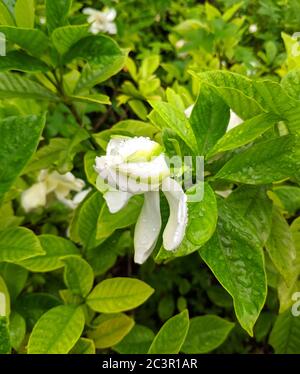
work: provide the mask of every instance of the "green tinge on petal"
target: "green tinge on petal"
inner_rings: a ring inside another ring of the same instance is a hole
[[[166,178],[163,182],[162,189],[168,201],[170,209],[170,215],[167,224],[163,233],[163,243],[165,250],[172,251],[178,248],[182,241],[184,237],[187,223],[188,219],[187,197],[178,182],[170,178]]]
[[[153,192],[148,192],[144,194],[145,198],[143,206],[135,227],[134,240],[134,247],[135,251],[134,260],[136,263],[140,264],[144,263],[151,254],[157,242],[161,227],[160,201],[159,200],[159,191],[155,191]]]
[[[151,151],[147,151],[143,150],[137,151],[130,155],[125,161],[128,162],[146,162],[151,161],[151,159],[158,156],[162,153],[163,149],[161,145],[157,143],[154,143],[152,148]]]

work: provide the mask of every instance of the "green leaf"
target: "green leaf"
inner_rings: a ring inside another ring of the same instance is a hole
[[[267,193],[267,188],[264,186],[257,186],[243,185],[233,191],[226,200],[226,202],[231,209],[235,209],[238,215],[240,215],[254,226],[256,232],[256,236],[261,240],[262,244],[265,244],[270,234],[272,222],[272,201],[268,198]]]
[[[300,100],[300,69],[294,69],[290,71],[282,78],[281,84],[283,88],[287,93],[287,94],[295,99]]]
[[[218,172],[215,178],[226,179],[232,181],[248,184],[266,184],[282,180],[295,175],[299,167],[300,163],[299,159],[295,154],[297,147],[298,149],[296,138],[290,135],[282,136],[281,137],[260,142],[240,153],[236,155],[226,163],[224,167]]]
[[[59,99],[53,93],[44,87],[37,83],[29,79],[23,77],[16,74],[10,73],[0,73],[0,99],[4,99],[20,97],[24,99],[49,100],[56,101]],[[37,118],[43,118],[42,116]]]
[[[60,154],[68,148],[70,141],[69,139],[61,138],[52,138],[48,144],[40,148],[39,148],[25,168],[24,170],[24,174],[35,171],[38,171],[43,169],[47,169],[53,165],[58,161]]]
[[[77,256],[68,256],[62,258],[62,261],[65,265],[64,278],[66,286],[71,290],[73,294],[83,296],[81,297],[86,297],[92,288],[94,280],[94,276],[93,271],[89,264],[83,259]]]
[[[207,72],[196,74],[196,76],[201,82],[205,82],[208,85],[213,87],[216,91],[233,111],[240,117],[245,120],[253,117],[263,112],[262,108],[256,99],[255,91],[251,80],[244,76],[234,73],[222,71],[211,71]]]
[[[50,309],[55,307],[61,304],[61,300],[54,296],[50,294],[36,292],[34,293],[25,293],[19,296],[16,301],[15,307],[17,312],[25,318],[27,327],[30,331],[43,314]]]
[[[80,40],[89,35],[89,25],[71,25],[60,27],[55,29],[51,35],[53,43],[58,52],[62,55],[69,51],[72,46]]]
[[[99,94],[90,94],[92,95],[82,96],[70,96],[71,99],[76,102],[80,102],[88,104],[104,104],[108,105],[111,104],[110,99],[107,95]]]
[[[49,68],[44,62],[21,51],[11,51],[6,54],[6,56],[1,56],[0,63],[0,71],[3,72],[12,70],[16,70],[26,72],[45,72],[49,70]]]
[[[96,330],[88,332],[88,337],[94,341],[96,348],[100,348],[100,349],[112,347],[114,345],[119,343],[130,331],[134,325],[134,320],[126,315],[127,314],[119,313],[118,314],[106,315],[102,315],[98,317],[96,323],[97,323]]]
[[[188,311],[184,310],[183,312],[174,316],[167,321],[161,328],[155,337],[148,351],[148,354],[175,354],[179,353],[188,333],[189,325],[189,318]]]
[[[274,207],[273,211],[273,215],[272,224],[270,235],[266,243],[266,248],[271,259],[274,265],[281,275],[283,276],[287,283],[290,283],[293,277],[293,274],[295,270],[293,266],[296,258],[296,251],[293,239],[293,237],[288,224],[278,208]]]
[[[96,238],[97,227],[97,223],[99,215],[104,204],[103,196],[98,192],[96,192],[89,197],[88,197],[78,209],[79,209],[78,215],[73,222],[72,225],[74,225],[73,229],[78,235],[81,243],[88,249],[96,247],[103,241]]]
[[[25,337],[26,331],[26,324],[24,319],[21,315],[16,312],[13,312],[10,317],[9,325],[9,329],[11,346],[12,346],[17,352],[20,347]]]
[[[129,201],[127,205],[123,209],[116,213],[110,213],[106,204],[103,205],[100,214],[98,218],[96,238],[100,240],[101,239],[105,239],[111,235],[114,231],[118,229],[127,227],[135,223],[139,215],[142,204],[142,196],[133,196]]]
[[[19,27],[7,26],[0,26],[0,32],[4,33],[8,41],[12,43],[17,45],[31,54],[35,56],[39,56],[48,48],[49,44],[48,38],[46,36],[43,32],[37,29],[23,28]]]
[[[295,215],[298,210],[300,210],[300,188],[295,186],[287,186],[283,185],[277,187],[277,186],[273,188],[273,192],[278,196],[286,211],[291,215]]]
[[[215,349],[223,343],[234,326],[234,323],[229,322],[226,320],[215,315],[207,315],[203,316],[195,317],[190,320],[190,325],[188,333],[186,339],[182,348],[182,352],[189,354],[194,354],[207,353]]]
[[[68,23],[67,20],[68,14],[70,10],[72,4],[72,0],[46,0],[46,12],[47,26],[50,33],[55,29]]]
[[[287,309],[287,311],[277,317],[275,324],[273,328],[269,339],[269,343],[274,349],[277,354],[300,354],[300,318],[292,315],[291,311]]]
[[[0,2],[0,24],[3,25],[13,26],[15,23],[13,18],[10,12],[5,4],[1,1]]]
[[[119,230],[121,231],[117,231],[104,241],[97,247],[91,249],[86,252],[86,257],[93,269],[96,276],[103,274],[111,268],[113,267],[119,255],[123,255],[125,251],[133,246],[132,239],[129,231],[123,231]]]
[[[20,265],[33,272],[47,272],[55,270],[63,267],[64,263],[61,261],[61,257],[71,255],[78,255],[79,251],[75,245],[69,240],[54,235],[46,234],[38,237],[44,252],[44,254],[19,262]]]
[[[28,354],[64,354],[68,353],[78,340],[80,337],[84,327],[85,321],[84,314],[82,308],[69,305],[62,305],[54,308],[43,314],[34,327],[29,339],[28,346]]]
[[[190,118],[190,122],[198,144],[198,150],[201,155],[205,155],[216,143],[224,134],[226,131],[229,119],[229,108],[219,96],[207,85],[203,84],[200,88],[200,92],[194,107]]]
[[[0,316],[9,316],[10,314],[10,296],[5,282],[1,276],[0,277]]]
[[[37,237],[35,236],[33,232],[26,228],[22,227],[12,228],[0,231],[0,261],[11,262],[18,262],[28,258],[43,254],[44,252]]]
[[[24,117],[11,117],[4,120],[0,120],[0,159],[2,160],[0,166],[0,202],[4,195],[10,188],[36,149],[45,123],[45,116],[26,116]]]
[[[135,308],[143,303],[151,296],[154,291],[149,285],[137,279],[129,278],[123,278],[119,277],[117,278],[107,279],[103,281],[94,288],[87,299],[87,304],[95,311],[103,313],[115,313],[128,310]]]
[[[89,339],[85,338],[80,338],[70,352],[70,354],[95,354],[95,345],[93,341]]]
[[[10,338],[9,334],[9,330],[8,323],[9,325],[8,317],[5,317],[0,315],[0,354],[6,354],[10,353],[11,349]]]
[[[184,113],[179,110],[171,105],[171,104],[160,101],[156,101],[152,100],[150,104],[157,113],[162,119],[164,121],[160,124],[164,127],[166,126],[173,130],[186,144],[196,155],[198,152],[197,142],[194,134],[190,124]]]
[[[220,215],[216,232],[209,242],[205,244],[199,252],[202,258],[210,268],[223,287],[227,290],[234,300],[234,306],[237,317],[243,328],[252,336],[253,332],[253,327],[260,313],[265,301],[267,290],[266,277],[264,267],[264,260],[260,242],[257,238],[254,230],[245,219],[234,210],[224,204],[220,204],[219,211]]]
[[[0,274],[3,278],[8,288],[11,300],[12,301],[14,302],[17,297],[23,289],[26,283],[28,275],[28,271],[22,267],[21,266],[10,263],[0,263]]]
[[[146,354],[148,351],[153,340],[155,336],[152,330],[145,326],[139,325],[135,325],[127,335],[112,349],[121,354]]]
[[[67,63],[75,59],[84,59],[87,63],[83,69],[75,91],[76,94],[85,89],[90,88],[106,80],[121,70],[125,63],[126,53],[120,49],[117,43],[112,39],[106,36],[100,35],[92,35],[80,40],[72,46],[68,52],[64,56],[64,62]]]
[[[35,7],[34,0],[17,0],[14,8],[16,21],[18,27],[33,28],[34,26]]]
[[[251,142],[261,135],[269,129],[278,121],[278,117],[271,113],[264,113],[247,120],[242,124],[232,129],[223,136],[217,143],[209,153],[209,157],[210,157],[218,153],[223,152],[237,148],[247,144]]]

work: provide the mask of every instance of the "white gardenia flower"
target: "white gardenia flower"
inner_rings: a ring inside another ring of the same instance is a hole
[[[82,191],[85,185],[84,181],[76,177],[70,172],[64,174],[60,174],[56,171],[50,172],[47,170],[41,170],[38,178],[38,182],[23,192],[21,196],[21,203],[25,211],[29,212],[39,207],[46,206],[48,196],[52,193],[56,198],[58,200],[71,209],[75,209],[76,207],[85,197],[89,193],[90,189]],[[67,198],[71,191],[77,192],[73,199]]]
[[[110,34],[115,34],[117,33],[117,29],[116,25],[113,21],[115,20],[117,14],[115,9],[114,8],[104,9],[103,11],[99,11],[95,9],[91,8],[84,8],[82,13],[88,15],[87,21],[91,24],[90,30],[93,34],[97,34],[101,32],[104,32]]]
[[[258,29],[257,25],[255,24],[251,24],[249,27],[249,32],[252,33],[256,33]]]
[[[170,171],[160,145],[148,138],[142,137],[126,138],[125,137],[112,138],[108,144],[105,156],[96,157],[95,164],[95,169],[99,175],[97,179],[97,187],[101,191],[111,213],[115,213],[122,209],[133,195],[144,194],[144,203],[136,224],[134,236],[135,262],[141,264],[150,256],[157,242],[162,224],[161,220],[159,190],[162,190],[166,197],[170,208],[170,215],[163,234],[163,244],[165,249],[171,251],[176,250],[183,240],[187,223],[187,197],[178,182],[170,178]]]

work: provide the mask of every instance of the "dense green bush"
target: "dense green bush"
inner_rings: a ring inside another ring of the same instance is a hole
[[[0,0],[0,335],[0,353],[208,353],[300,353],[300,279],[300,48],[299,44],[300,4],[298,0],[222,0],[198,2],[194,0],[73,0]],[[149,186],[149,174],[157,177],[157,188],[162,190],[166,181],[179,187],[176,193],[166,191],[121,191],[120,180],[115,191],[106,174],[119,168],[126,182],[129,174]],[[189,173],[193,186],[176,182],[183,173]],[[166,166],[164,159],[175,156],[182,164]],[[110,164],[109,156],[116,154],[123,159]],[[200,180],[196,161],[200,161]]]

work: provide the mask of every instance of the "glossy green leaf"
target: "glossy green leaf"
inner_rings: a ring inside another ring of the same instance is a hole
[[[277,317],[276,321],[271,333],[269,340],[270,345],[272,346],[277,354],[300,354],[300,318],[292,315],[291,311],[287,310],[285,313],[281,314]]]
[[[80,40],[89,35],[89,25],[69,25],[57,28],[53,32],[51,36],[54,45],[57,50],[60,54],[64,54],[76,43]]]
[[[1,1],[0,2],[0,24],[3,25],[13,26],[15,23],[13,18],[9,10],[5,4]]]
[[[190,118],[190,122],[194,132],[197,141],[199,153],[204,156],[216,143],[224,134],[226,131],[229,119],[229,108],[225,103],[211,88],[204,84],[200,88],[200,92],[194,107]]]
[[[59,99],[53,93],[44,87],[37,83],[29,79],[15,74],[9,73],[0,73],[0,98],[15,98],[19,97],[28,99],[45,100],[56,101]],[[40,117],[34,117],[37,118],[42,118]]]
[[[16,21],[18,27],[33,28],[34,26],[35,6],[34,0],[17,0],[14,9]]]
[[[143,303],[151,296],[154,291],[149,285],[137,279],[116,277],[118,278],[107,279],[99,283],[91,292],[87,299],[87,304],[94,310],[103,313],[115,313],[128,310],[135,308]]]
[[[103,196],[98,192],[96,192],[87,198],[79,208],[78,214],[73,221],[72,225],[75,232],[77,232],[80,242],[88,249],[93,248],[99,245],[102,240],[96,238],[97,227],[97,223],[99,215],[104,204]]]
[[[10,51],[5,56],[1,56],[0,63],[0,72],[3,72],[12,70],[16,70],[26,72],[45,72],[49,70],[49,67],[42,61],[21,51]]]
[[[242,146],[251,142],[261,135],[274,125],[278,121],[278,117],[273,114],[269,113],[264,113],[247,120],[242,124],[232,129],[223,136],[217,143],[209,153],[209,157],[210,157],[218,153],[234,149]]]
[[[84,327],[85,320],[82,308],[68,305],[63,305],[54,308],[43,314],[36,324],[30,336],[28,344],[28,354],[64,354],[68,353],[80,337]]]
[[[296,258],[296,251],[291,231],[287,222],[283,216],[278,208],[274,207],[271,231],[270,235],[266,244],[266,248],[271,259],[273,263],[279,272],[285,279],[289,284],[293,276],[294,269],[293,265]]]
[[[24,317],[26,321],[26,324],[29,330],[32,330],[33,327],[43,314],[52,308],[58,306],[63,302],[56,297],[50,294],[36,292],[34,293],[25,293],[19,296],[16,302],[16,311]]]
[[[47,272],[55,270],[63,267],[64,263],[61,261],[61,257],[69,255],[78,255],[79,252],[75,245],[69,240],[54,235],[46,234],[38,237],[42,247],[45,253],[41,255],[23,261],[18,263],[27,269],[34,272]]]
[[[295,99],[300,100],[300,69],[294,69],[290,71],[282,78],[281,84],[283,88],[287,93],[287,94]]]
[[[188,354],[194,354],[207,353],[215,349],[223,343],[234,326],[234,324],[226,320],[215,315],[206,315],[204,316],[195,317],[190,320],[190,324],[188,333],[185,341],[182,347],[181,351]]]
[[[10,341],[12,346],[15,350],[18,350],[22,343],[25,337],[26,331],[26,323],[23,317],[19,314],[17,312],[13,312],[10,317],[9,326]]]
[[[46,36],[43,32],[37,29],[9,26],[0,26],[0,32],[4,33],[8,41],[17,45],[31,54],[35,56],[40,56],[47,48],[49,44],[48,38]]]
[[[233,299],[235,311],[238,319],[243,328],[251,335],[253,334],[253,327],[265,302],[266,295],[267,291],[266,278],[264,267],[264,260],[260,242],[256,236],[254,230],[243,217],[226,205],[222,205],[221,207],[217,230],[209,242],[204,245],[199,252],[202,258],[210,268],[223,287],[229,292]]]
[[[67,24],[67,18],[72,4],[72,0],[46,0],[46,15],[48,30],[51,32],[55,29],[61,26],[63,26]]]
[[[95,345],[93,341],[89,339],[85,338],[80,338],[70,352],[70,354],[95,354]]]
[[[152,330],[145,326],[139,325],[136,324],[126,336],[117,345],[112,348],[120,354],[146,354],[148,351],[153,340],[155,336]]]
[[[130,331],[134,325],[134,320],[126,315],[122,313],[117,313],[119,314],[103,315],[97,318],[97,322],[95,330],[88,332],[88,337],[94,341],[96,348],[100,348],[100,349],[112,347],[114,345],[119,343]]]
[[[241,75],[234,73],[219,70],[217,71],[212,71],[196,74],[196,76],[200,81],[212,86],[232,110],[240,117],[245,120],[253,117],[263,112],[263,109],[257,101],[255,95],[255,91],[251,79]]]
[[[75,91],[76,94],[87,88],[90,88],[106,80],[121,70],[125,63],[126,53],[122,51],[114,40],[106,36],[100,35],[93,35],[82,39],[73,45],[70,49],[64,56],[64,61],[69,62],[75,59],[84,59],[87,63],[83,69]]]
[[[172,129],[187,145],[196,155],[198,148],[197,146],[197,142],[191,126],[189,122],[184,113],[179,110],[171,105],[171,104],[160,101],[156,101],[152,100],[150,103],[153,108],[162,119],[164,123],[161,123],[161,126],[166,126]]]
[[[118,229],[127,227],[135,223],[139,215],[143,200],[141,196],[133,196],[129,201],[127,205],[123,209],[116,213],[110,213],[106,204],[103,205],[100,213],[98,218],[96,238],[100,240],[109,237],[114,231]]]
[[[179,353],[188,333],[189,325],[189,315],[187,309],[182,312],[174,316],[167,321],[161,328],[155,337],[148,351],[148,354],[175,354]]]
[[[33,232],[26,228],[22,227],[18,227],[4,230],[5,231],[0,231],[0,261],[11,262],[16,263],[23,260],[36,256],[44,254],[43,249],[38,239]]]
[[[66,286],[71,290],[73,294],[82,296],[83,297],[87,296],[92,288],[94,280],[94,276],[93,271],[89,264],[83,259],[78,256],[68,256],[62,258],[62,261],[65,265],[64,278]]]
[[[0,202],[4,195],[9,189],[26,164],[32,156],[37,147],[45,122],[45,116],[26,116],[24,117],[11,117],[4,120],[0,120],[0,156],[1,160],[0,171]],[[1,85],[1,77],[0,79],[0,87]]]
[[[253,225],[256,230],[256,235],[261,241],[264,244],[267,240],[270,234],[272,222],[272,201],[268,197],[266,192],[267,190],[265,186],[257,186],[243,185],[233,191],[226,200],[226,201],[230,208],[236,210],[236,212]]]
[[[217,173],[216,178],[224,179],[249,184],[266,184],[282,180],[295,175],[299,169],[300,162],[300,158],[296,157],[297,141],[293,136],[287,135],[277,138],[260,142],[240,153],[236,155],[228,161],[222,169]]]
[[[11,300],[14,301],[23,289],[26,283],[28,276],[28,271],[22,267],[18,265],[5,262],[7,263],[0,263],[0,274],[4,280],[8,288]]]
[[[295,186],[286,185],[282,185],[280,186],[276,186],[273,188],[273,192],[278,196],[285,209],[290,215],[294,215],[299,209],[300,211],[300,188]]]

